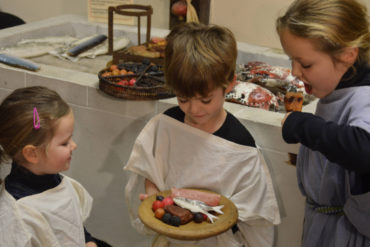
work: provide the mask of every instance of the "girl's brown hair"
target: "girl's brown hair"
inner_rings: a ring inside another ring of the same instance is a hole
[[[355,47],[359,48],[359,54],[357,59],[359,63],[369,62],[370,39],[369,24],[369,19],[366,7],[355,0],[295,0],[290,6],[285,14],[277,19],[276,24],[276,28],[279,35],[286,29],[295,35],[304,38],[312,39],[315,43],[317,49],[330,55],[335,61],[346,47]]]
[[[165,76],[167,86],[175,92],[178,96],[187,97],[192,97],[197,94],[205,96],[213,89],[219,87],[226,88],[229,83],[233,80],[235,71],[237,52],[237,46],[234,36],[230,30],[226,28],[218,26],[208,26],[203,24],[191,23],[186,23],[174,27],[167,37],[167,43],[165,53]]]
[[[12,159],[19,162],[23,162],[22,148],[29,144],[36,146],[46,146],[53,135],[55,121],[69,113],[71,109],[69,106],[56,92],[45,87],[36,86],[17,89],[4,99],[0,106],[0,163]],[[40,128],[34,128],[34,107],[36,107],[40,121]]]

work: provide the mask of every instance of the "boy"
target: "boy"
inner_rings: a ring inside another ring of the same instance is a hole
[[[165,55],[165,74],[167,86],[176,93],[179,106],[174,107],[156,116],[146,125],[135,142],[131,156],[124,169],[131,172],[126,189],[126,197],[134,227],[140,231],[145,229],[136,215],[139,203],[139,193],[145,193],[142,199],[159,191],[168,190],[172,188],[194,188],[214,191],[230,199],[238,209],[239,216],[237,224],[231,229],[220,235],[191,243],[178,241],[161,236],[156,238],[153,246],[185,246],[224,246],[273,246],[273,225],[280,223],[280,216],[269,173],[262,157],[256,146],[253,138],[245,127],[231,114],[225,111],[223,107],[225,94],[233,88],[235,81],[235,70],[237,51],[235,38],[228,29],[217,26],[208,26],[201,24],[187,23],[176,27],[168,34]]]

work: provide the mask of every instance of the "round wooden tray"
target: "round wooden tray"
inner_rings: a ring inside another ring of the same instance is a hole
[[[169,225],[154,217],[154,213],[152,210],[152,204],[155,200],[157,195],[168,196],[171,194],[171,191],[162,191],[145,199],[140,205],[138,210],[139,216],[144,225],[148,227],[158,233],[175,239],[184,240],[198,240],[207,238],[213,236],[217,235],[226,231],[232,227],[236,222],[238,218],[238,213],[237,209],[232,201],[221,195],[220,205],[224,205],[222,210],[224,214],[218,216],[219,218],[215,220],[213,224],[205,221],[201,223],[196,223],[192,221],[186,224],[177,227]]]

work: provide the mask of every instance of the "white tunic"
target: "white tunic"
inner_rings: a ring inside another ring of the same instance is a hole
[[[141,222],[138,217],[138,208],[140,204],[139,194],[144,193],[144,183],[145,177],[157,185],[160,191],[168,190],[173,187],[182,188],[196,188],[210,190],[223,195],[233,201],[238,210],[239,216],[237,224],[240,231],[234,236],[230,230],[220,235],[193,243],[194,246],[230,247],[237,246],[256,246],[267,247],[273,245],[273,224],[280,224],[280,216],[276,199],[268,169],[261,154],[257,148],[237,144],[187,125],[163,114],[159,114],[149,121],[136,140],[130,158],[124,169],[131,172],[125,190],[125,196],[132,224],[139,232],[146,233],[150,232]],[[184,246],[178,240],[166,239],[172,243],[178,243],[170,246]]]
[[[92,198],[80,183],[64,175],[61,183],[57,186],[41,193],[29,196],[16,200],[2,186],[0,194],[0,246],[15,247],[27,247],[35,246],[50,247],[80,247],[85,246],[85,242],[83,222],[89,215],[92,205]]]

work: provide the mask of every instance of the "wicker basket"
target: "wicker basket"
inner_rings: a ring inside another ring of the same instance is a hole
[[[126,62],[140,62],[145,59],[158,65],[164,65],[164,58],[158,57],[160,58],[153,58],[134,55],[128,53],[127,48],[126,50],[114,52],[113,55],[113,59],[112,63],[114,64],[118,64]]]
[[[108,94],[115,97],[124,99],[135,100],[152,100],[168,98],[176,96],[172,92],[165,87],[163,79],[159,77],[153,76],[146,74],[141,74],[122,75],[114,76],[102,77],[102,74],[107,71],[107,69],[100,71],[98,75],[99,79],[99,89]],[[137,78],[136,84],[144,84],[141,82],[147,81],[155,82],[155,86],[120,85],[116,82],[125,79],[129,80],[133,78]]]

